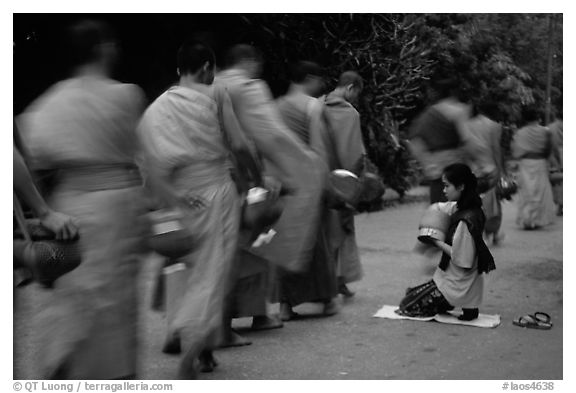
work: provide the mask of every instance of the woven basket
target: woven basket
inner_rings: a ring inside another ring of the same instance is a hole
[[[13,252],[13,256],[20,266],[24,266],[30,269],[35,280],[47,288],[52,288],[56,280],[63,275],[77,268],[81,263],[82,259],[80,247],[77,240],[67,241],[58,241],[54,239],[54,234],[49,231],[41,225],[39,220],[35,219],[24,220],[23,210],[15,196],[15,214],[18,224],[18,230],[14,232]]]

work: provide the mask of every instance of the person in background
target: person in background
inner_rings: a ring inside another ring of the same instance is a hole
[[[346,71],[340,75],[336,88],[324,98],[325,112],[328,138],[333,146],[329,155],[328,160],[330,169],[342,169],[357,173],[358,166],[366,152],[362,138],[360,116],[353,104],[357,103],[363,88],[363,81],[360,75],[354,71]],[[355,237],[354,214],[353,210],[342,210],[331,216],[328,230],[330,246],[334,253],[337,265],[338,289],[339,293],[348,298],[355,294],[347,288],[347,284],[361,279],[363,273]]]
[[[467,126],[471,113],[470,107],[458,100],[459,90],[458,82],[455,78],[438,76],[431,81],[429,92],[431,100],[435,103],[426,109],[415,120],[411,126],[410,135],[410,146],[412,153],[422,166],[426,178],[430,183],[430,203],[445,201],[441,177],[443,169],[447,166],[454,163],[466,163],[475,157],[475,146]]]
[[[493,244],[497,244],[503,239],[504,235],[500,233],[500,229],[502,220],[502,208],[501,203],[496,191],[496,185],[498,180],[504,171],[501,144],[502,126],[492,119],[495,115],[496,105],[493,103],[484,103],[478,107],[478,114],[470,120],[468,127],[478,146],[477,154],[474,161],[471,165],[475,164],[479,167],[475,174],[484,174],[488,189],[482,191],[481,196],[483,203],[483,207],[486,217],[485,236],[492,239]]]
[[[268,86],[259,78],[263,68],[263,60],[259,51],[250,45],[238,44],[228,51],[226,68],[216,76],[215,83],[225,87],[229,93],[241,126],[257,153],[261,157],[266,178],[275,180],[291,193],[283,197],[284,209],[279,221],[272,226],[276,234],[269,243],[257,246],[252,241],[252,234],[248,231],[242,232],[237,258],[237,285],[229,300],[229,313],[226,325],[231,326],[232,317],[253,317],[252,328],[257,329],[267,329],[283,326],[278,317],[278,289],[275,284],[277,266],[292,272],[306,270],[316,239],[323,174],[315,168],[315,156],[283,122]],[[227,345],[242,345],[250,343],[238,335],[230,327]]]
[[[563,173],[563,122],[561,117],[558,117],[555,121],[548,126],[553,136],[554,148],[552,152],[550,163],[550,168],[551,172],[554,172],[561,177]],[[552,183],[552,187],[554,200],[557,206],[557,216],[563,216],[563,179],[557,179]]]
[[[58,173],[49,202],[50,208],[76,218],[79,229],[79,245],[82,255],[82,265],[59,279],[56,288],[45,295],[41,313],[35,326],[40,333],[39,374],[37,379],[105,379],[134,378],[137,374],[137,338],[138,294],[136,277],[142,264],[143,242],[145,228],[139,219],[144,212],[142,184],[136,164],[136,126],[145,104],[144,94],[139,87],[114,81],[111,76],[118,57],[118,48],[110,29],[102,22],[84,19],[70,27],[68,47],[75,63],[72,77],[55,84],[29,106],[17,121],[31,169],[54,170]]]
[[[518,211],[516,221],[517,225],[527,230],[536,229],[550,224],[554,221],[555,210],[551,185],[549,178],[549,165],[548,161],[555,148],[553,136],[549,129],[540,125],[540,112],[534,105],[523,108],[523,118],[526,124],[515,133],[512,142],[512,156],[519,161],[518,178]]]
[[[323,76],[323,71],[320,66],[315,63],[307,61],[301,61],[292,66],[292,82],[286,95],[277,100],[278,107],[282,118],[290,130],[302,140],[317,156],[315,165],[324,169],[326,177],[328,173],[327,149],[323,142],[323,135],[326,131],[322,111],[324,110],[322,102],[314,98],[320,95],[324,87]],[[323,304],[323,315],[334,315],[337,311],[336,305],[333,300],[338,294],[337,288],[336,267],[334,255],[329,246],[327,229],[328,217],[332,212],[326,207],[326,200],[322,198],[321,203],[322,214],[319,218],[317,241],[314,252],[311,256],[308,271],[301,273],[281,272],[280,284],[281,298],[280,316],[282,320],[289,320],[296,316],[292,308],[302,303],[309,302],[319,302]]]

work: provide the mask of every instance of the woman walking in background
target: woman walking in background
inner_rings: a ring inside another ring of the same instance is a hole
[[[555,213],[552,190],[549,178],[548,160],[554,148],[553,136],[548,128],[539,125],[539,114],[536,108],[530,107],[524,109],[523,115],[527,124],[516,132],[512,142],[512,153],[514,158],[519,160],[518,182],[519,188],[519,197],[518,212],[516,224],[528,230],[540,228],[553,222]]]

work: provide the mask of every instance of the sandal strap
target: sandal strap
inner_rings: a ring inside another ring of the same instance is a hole
[[[518,318],[516,322],[519,325],[524,327],[545,328],[551,328],[552,324],[543,320],[541,320],[537,318],[533,315],[532,314],[528,314]]]
[[[526,314],[528,315],[524,315],[518,318],[518,322],[520,323],[533,324],[538,324],[539,321],[531,314]]]
[[[550,323],[551,319],[550,315],[544,312],[536,312],[531,316],[539,322]],[[540,316],[542,317],[539,317]]]

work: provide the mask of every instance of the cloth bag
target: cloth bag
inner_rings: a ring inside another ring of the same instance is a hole
[[[370,203],[382,198],[385,192],[385,188],[382,180],[378,174],[376,166],[368,159],[367,155],[363,155],[360,159],[359,182],[360,183],[357,196],[356,197],[356,204],[361,202],[366,203]]]
[[[334,131],[323,104],[314,104],[312,100],[308,107],[308,117],[318,117],[326,128],[326,132],[323,142],[325,148],[328,153],[329,166],[334,169],[328,175],[325,192],[327,207],[338,210],[353,210],[357,208],[360,203],[371,203],[381,198],[385,192],[384,184],[378,173],[377,167],[370,161],[366,154],[363,154],[349,170],[344,169],[342,164],[338,158],[336,148],[336,144],[333,138]]]
[[[278,220],[282,213],[283,205],[279,198],[280,193],[274,195],[266,189],[263,177],[263,167],[252,143],[241,128],[233,111],[232,104],[226,88],[222,87],[215,90],[216,100],[218,104],[218,116],[225,143],[229,149],[234,166],[234,179],[240,194],[243,194],[242,214],[241,224],[243,228],[251,229],[254,233],[253,237],[257,237],[260,233]]]

